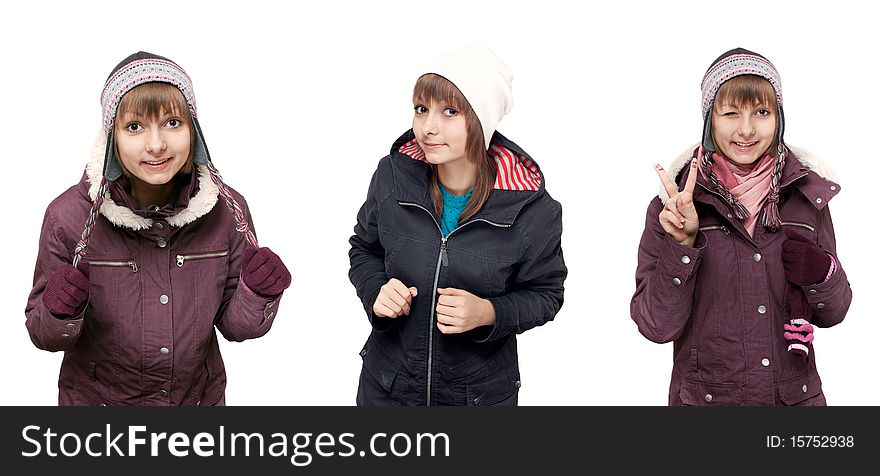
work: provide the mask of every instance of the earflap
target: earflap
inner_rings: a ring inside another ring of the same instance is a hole
[[[115,128],[111,128],[110,132],[108,133],[106,145],[103,173],[103,177],[105,181],[114,181],[120,177],[123,173],[122,167],[116,155],[115,138]]]
[[[710,154],[716,151],[715,143],[712,137],[712,113],[713,105],[710,104],[709,109],[708,109],[704,118],[704,123],[702,143],[702,148]]]
[[[196,117],[191,116],[192,124],[194,129],[192,149],[193,147],[193,163],[200,165],[206,165],[211,162],[210,155],[205,142],[202,130]]]

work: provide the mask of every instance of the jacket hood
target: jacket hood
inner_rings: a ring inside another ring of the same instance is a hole
[[[524,151],[517,145],[496,131],[492,137],[488,151],[490,157],[495,161],[496,175],[495,183],[487,201],[475,217],[506,225],[511,225],[524,206],[545,193],[545,180],[538,164]],[[391,149],[391,156],[401,159],[392,161],[394,168],[395,193],[397,200],[415,202],[432,211],[429,189],[431,170],[424,153],[416,142],[414,132],[410,129],[394,142]]]
[[[185,208],[166,220],[171,226],[180,227],[190,223],[210,212],[218,201],[219,189],[211,178],[207,166],[194,164],[198,174],[199,189],[194,196],[190,198]],[[80,184],[80,192],[91,201],[97,197],[103,175],[105,155],[107,147],[107,136],[102,130],[95,142],[90,159],[86,166],[84,176]],[[113,201],[109,189],[105,193],[103,202],[99,212],[115,226],[126,228],[132,230],[141,230],[151,228],[154,220],[140,216],[123,204]]]
[[[787,145],[786,162],[783,169],[781,180],[782,187],[792,184],[800,189],[807,196],[817,209],[823,208],[840,190],[840,186],[836,183],[837,175],[833,168],[820,157],[809,150]],[[694,156],[699,144],[695,144],[681,153],[668,167],[667,172],[675,183],[681,172]],[[669,197],[661,184],[658,196],[664,204]],[[698,181],[703,180],[699,176]]]

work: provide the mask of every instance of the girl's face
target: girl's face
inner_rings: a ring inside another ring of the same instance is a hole
[[[441,165],[460,160],[466,160],[467,154],[467,129],[464,115],[452,106],[432,101],[427,102],[414,102],[414,114],[412,126],[417,142],[424,152],[428,162],[435,165]]]
[[[719,152],[732,162],[739,165],[748,165],[753,163],[764,156],[775,140],[777,119],[776,108],[765,103],[736,105],[729,102],[713,105],[712,132],[712,137]]]
[[[156,118],[150,118],[134,113],[126,113],[117,119],[115,138],[119,159],[126,170],[131,174],[133,185],[137,182],[157,186],[168,184],[189,159],[191,146],[191,134],[189,124],[177,113],[172,113],[162,110]]]

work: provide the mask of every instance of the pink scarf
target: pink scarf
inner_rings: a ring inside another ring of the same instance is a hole
[[[759,214],[765,203],[770,190],[770,186],[776,158],[769,154],[752,164],[744,166],[732,163],[718,153],[713,153],[713,170],[721,183],[731,192],[732,196],[748,210],[750,216],[742,222],[749,234],[753,236]]]

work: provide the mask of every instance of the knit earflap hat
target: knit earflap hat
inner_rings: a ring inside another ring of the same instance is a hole
[[[734,209],[738,219],[742,220],[751,216],[746,209],[721,182],[713,170],[713,153],[717,150],[712,135],[712,113],[717,92],[722,85],[733,77],[744,75],[754,75],[766,79],[771,85],[775,94],[777,109],[777,140],[776,161],[766,202],[761,219],[761,224],[771,231],[777,231],[781,225],[778,209],[779,193],[779,183],[785,159],[785,148],[783,140],[784,122],[781,82],[780,76],[774,65],[761,55],[742,48],[735,48],[724,53],[713,62],[703,77],[701,88],[702,92],[702,112],[704,120],[703,135],[701,145],[701,167],[716,189]]]
[[[753,75],[761,77],[767,80],[773,88],[776,99],[778,123],[777,134],[778,143],[783,145],[784,118],[782,106],[783,102],[780,76],[774,65],[761,55],[742,48],[735,48],[724,53],[715,60],[704,75],[701,88],[702,92],[702,112],[704,120],[703,141],[703,149],[715,152],[716,148],[712,135],[712,113],[715,97],[718,91],[723,84],[734,77],[744,75]]]
[[[104,131],[107,135],[107,146],[104,165],[104,178],[109,181],[114,181],[122,175],[122,168],[116,154],[114,136],[114,125],[119,105],[123,96],[132,89],[145,83],[156,82],[168,83],[179,89],[188,105],[194,129],[193,160],[195,164],[204,165],[211,161],[197,117],[196,103],[191,80],[184,70],[174,62],[164,57],[142,51],[139,51],[122,60],[113,70],[106,81],[101,96]]]
[[[513,75],[510,69],[489,49],[477,46],[468,46],[453,50],[437,58],[424,68],[420,77],[432,73],[443,77],[455,85],[466,99],[478,118],[483,132],[485,149],[489,148],[492,137],[501,118],[510,111],[513,105],[512,88]]]

